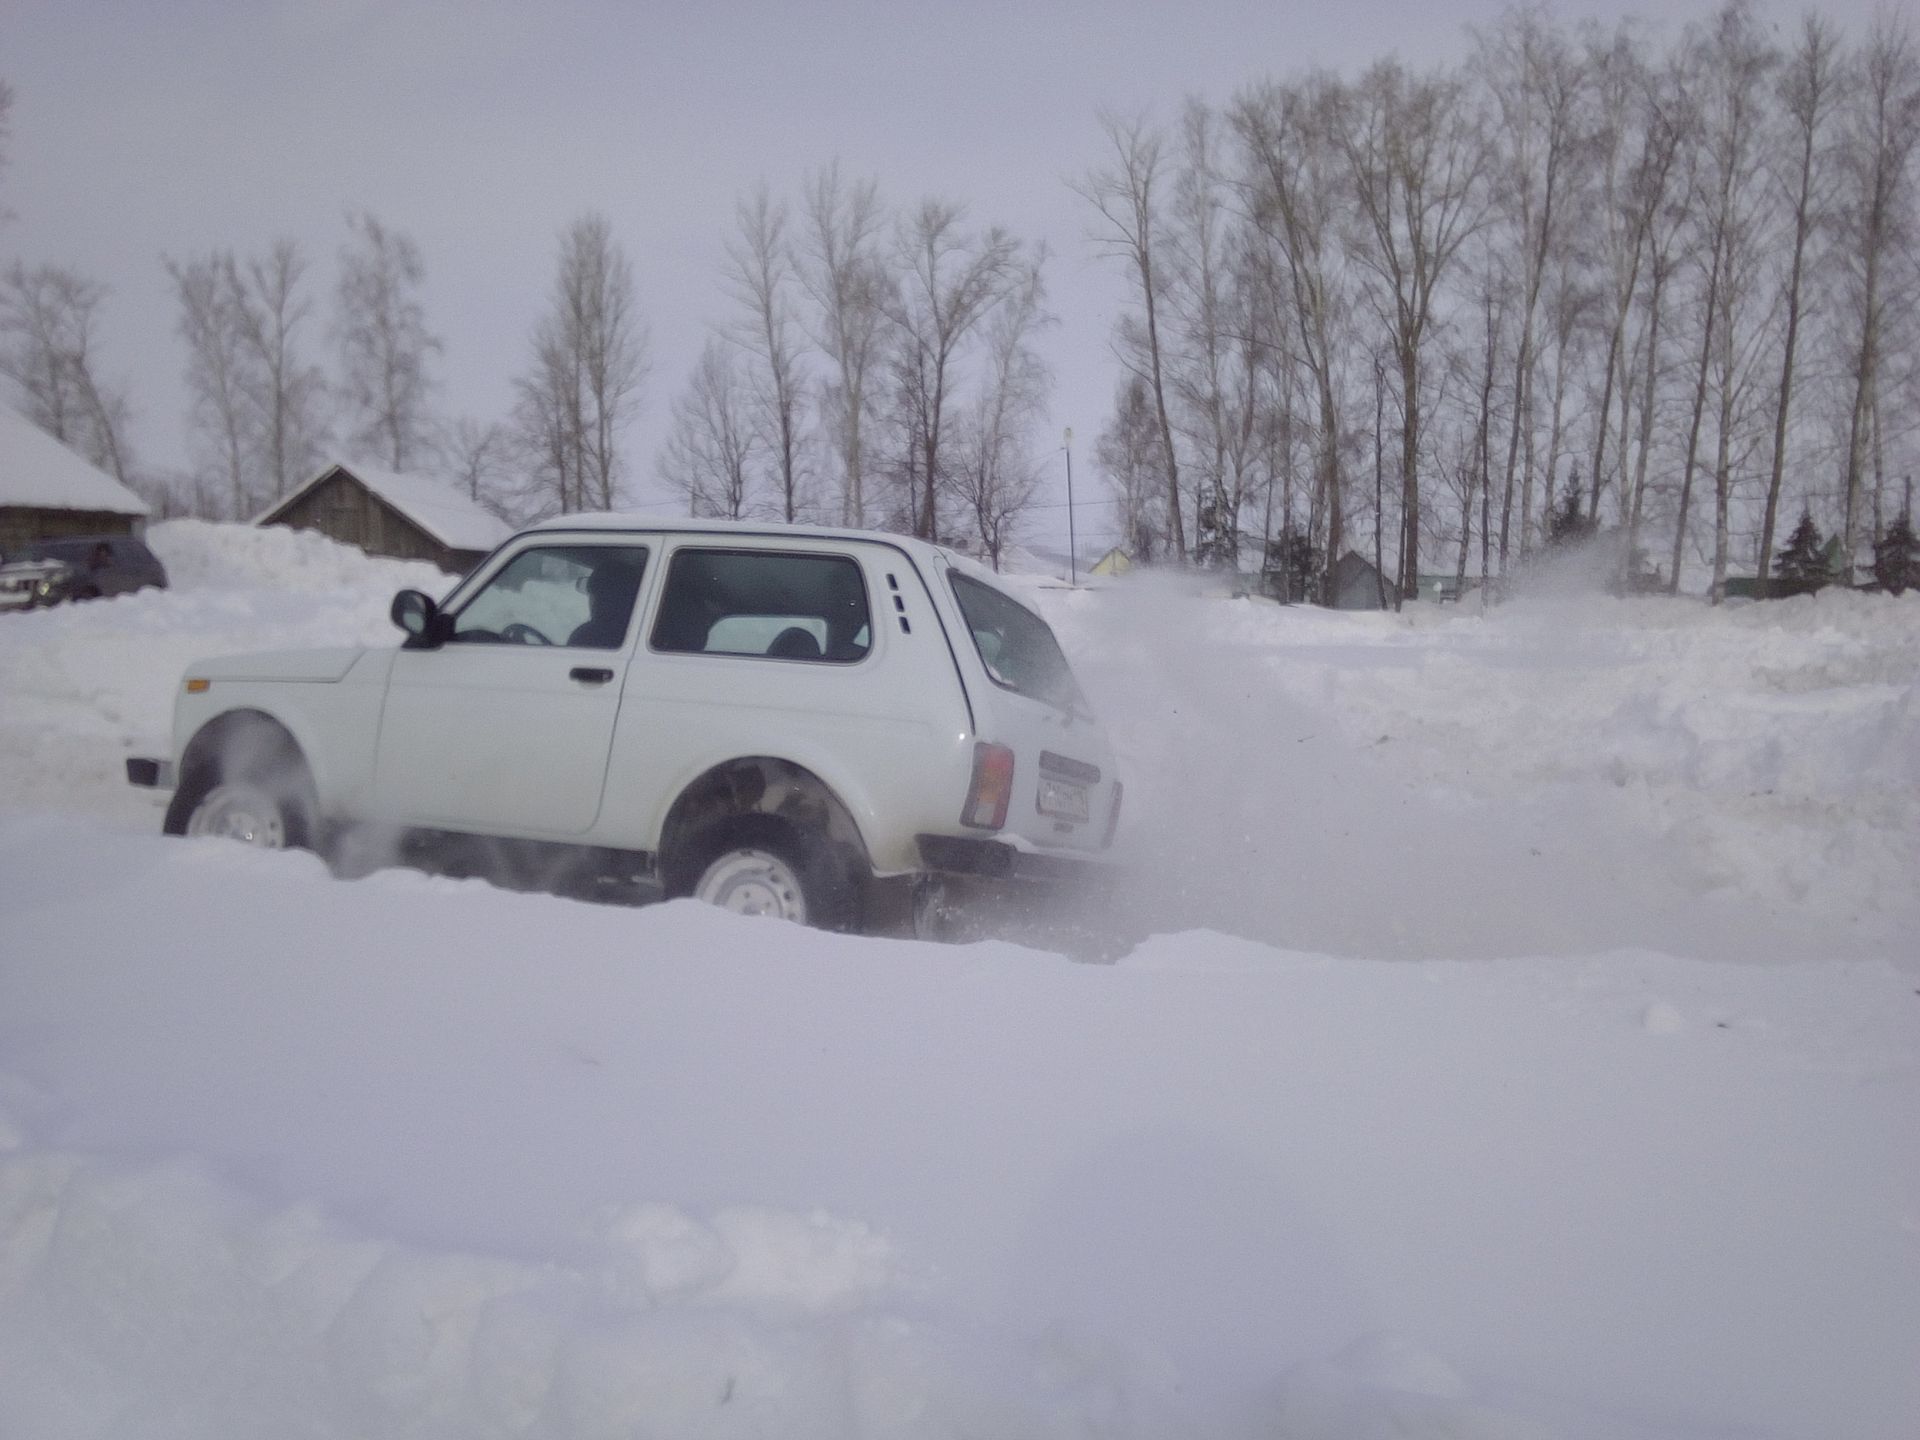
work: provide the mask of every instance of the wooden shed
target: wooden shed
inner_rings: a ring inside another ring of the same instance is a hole
[[[1331,608],[1346,610],[1385,609],[1394,608],[1399,598],[1397,585],[1384,577],[1374,565],[1355,551],[1349,550],[1341,556],[1334,569]]]
[[[360,465],[333,464],[260,515],[254,523],[317,531],[374,556],[427,561],[452,574],[464,573],[512,533],[507,524],[449,485],[432,477],[391,472]]]
[[[136,494],[10,407],[0,404],[0,555],[33,541],[64,536],[104,534],[141,534],[150,510]]]

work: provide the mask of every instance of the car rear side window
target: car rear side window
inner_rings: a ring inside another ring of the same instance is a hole
[[[1056,638],[1043,619],[998,590],[962,574],[949,571],[950,584],[977,651],[992,681],[1001,686],[1069,712],[1087,707]]]
[[[871,645],[870,615],[864,579],[858,562],[847,555],[696,548],[682,548],[672,557],[651,641],[654,650],[671,653],[706,654],[849,664],[866,657]]]

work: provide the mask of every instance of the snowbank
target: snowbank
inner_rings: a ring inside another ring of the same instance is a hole
[[[0,635],[0,1436],[68,1437],[1169,1436],[1911,1437],[1920,1409],[1920,960],[1913,933],[1920,605],[1851,596],[1725,611],[1641,601],[1347,617],[1128,587],[1038,592],[1122,746],[1137,887],[1118,923],[1138,937],[1117,965],[1089,966],[999,943],[947,948],[823,935],[679,904],[627,911],[394,872],[344,883],[308,857],[157,838],[157,809],[121,782],[120,755],[164,742],[173,684],[193,654],[357,639],[386,644],[391,592],[433,578],[297,535],[157,525],[173,591],[6,619]]]

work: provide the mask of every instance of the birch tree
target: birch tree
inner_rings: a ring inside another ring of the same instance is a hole
[[[257,463],[265,500],[276,500],[318,472],[327,438],[327,389],[321,369],[309,359],[303,336],[313,308],[304,286],[307,263],[297,243],[285,238],[235,272],[239,301],[239,327],[247,360],[246,387],[257,431]]]
[[[107,294],[105,287],[64,266],[46,265],[30,268],[17,261],[7,271],[0,292],[0,371],[15,381],[25,415],[53,437],[69,445],[124,484],[129,480],[130,463],[124,440],[128,409],[123,391],[101,378],[95,352],[99,309]]]
[[[589,213],[564,231],[548,313],[535,326],[532,365],[516,382],[518,428],[538,494],[537,507],[547,514],[612,509],[620,499],[626,468],[619,439],[636,410],[647,371],[648,332],[637,303],[630,265],[604,216]]]
[[[340,251],[336,331],[340,355],[341,397],[354,446],[394,471],[405,472],[427,461],[432,446],[433,424],[429,407],[431,358],[443,348],[441,340],[428,329],[420,293],[426,273],[418,245],[407,235],[390,229],[369,213],[349,214],[350,243]]]
[[[748,386],[741,376],[738,352],[729,343],[716,337],[709,339],[684,393],[673,402],[671,429],[659,463],[659,478],[686,499],[690,516],[740,520],[748,514],[752,474],[761,445]]]
[[[911,413],[914,474],[920,487],[913,515],[913,534],[937,542],[940,525],[937,497],[946,477],[942,447],[946,417],[958,378],[957,356],[989,314],[1025,272],[1018,264],[1020,244],[997,226],[974,236],[962,230],[963,210],[951,202],[929,199],[908,217],[899,230],[901,286],[893,298],[891,316],[900,353],[897,369]]]
[[[867,523],[868,440],[872,408],[871,383],[880,360],[891,281],[882,246],[884,218],[874,181],[843,183],[836,163],[815,175],[806,188],[807,223],[804,258],[798,273],[813,304],[815,342],[826,358],[833,374],[824,391],[821,406],[837,465],[841,523],[859,528]]]
[[[794,263],[787,233],[787,205],[773,200],[765,183],[736,207],[736,235],[727,247],[726,281],[741,314],[728,333],[747,359],[750,386],[767,457],[772,467],[770,486],[783,521],[793,524],[801,512],[803,478],[801,472],[802,341],[793,310]]]
[[[1840,545],[1845,581],[1852,582],[1855,552],[1860,547],[1871,432],[1891,318],[1892,268],[1914,243],[1914,160],[1920,141],[1920,65],[1911,31],[1904,24],[1884,19],[1876,23],[1855,61],[1853,93],[1844,121],[1840,232],[1847,282],[1848,415],[1844,475],[1844,517]]]
[[[1315,472],[1313,509],[1325,515],[1323,593],[1333,594],[1333,573],[1346,545],[1343,462],[1342,374],[1355,345],[1353,304],[1341,239],[1348,195],[1347,177],[1335,131],[1343,108],[1343,89],[1335,78],[1321,73],[1291,86],[1267,85],[1241,96],[1232,109],[1231,122],[1244,154],[1243,205],[1266,248],[1264,260],[1294,316],[1292,336],[1313,403]]]
[[[1517,329],[1502,484],[1500,561],[1507,565],[1516,475],[1524,435],[1527,443],[1522,517],[1530,513],[1537,312],[1550,260],[1564,248],[1570,195],[1587,138],[1584,102],[1589,79],[1568,45],[1539,10],[1511,11],[1478,41],[1477,74],[1493,98],[1499,123],[1490,157],[1490,196],[1518,289],[1513,318]],[[1486,396],[1481,405],[1483,421],[1492,397]],[[1523,517],[1522,550],[1528,541]],[[1494,335],[1488,311],[1488,336]]]
[[[1357,201],[1357,231],[1352,253],[1372,279],[1371,300],[1386,330],[1398,373],[1401,427],[1401,499],[1405,540],[1400,578],[1402,595],[1417,592],[1422,505],[1420,489],[1424,352],[1436,317],[1440,289],[1466,240],[1479,228],[1485,212],[1481,181],[1485,155],[1483,139],[1460,80],[1444,72],[1414,76],[1392,60],[1376,63],[1350,91],[1339,135]]]
[[[1033,347],[1035,336],[1055,322],[1044,308],[1043,249],[1024,269],[987,325],[985,371],[963,440],[955,487],[968,528],[993,567],[998,570],[1005,547],[1032,502],[1040,480],[1031,450],[1032,429],[1042,416],[1051,390],[1052,375]]]
[[[249,365],[251,358],[244,315],[246,296],[232,252],[216,251],[197,259],[164,262],[180,308],[176,331],[187,347],[186,382],[190,398],[188,439],[203,487],[224,496],[228,517],[238,520],[252,513],[257,497],[253,495],[258,428],[255,422]]]
[[[1106,255],[1120,259],[1131,269],[1140,308],[1140,324],[1135,341],[1121,344],[1122,363],[1141,372],[1153,399],[1167,487],[1167,517],[1173,554],[1185,561],[1189,550],[1181,514],[1180,469],[1168,415],[1167,390],[1160,332],[1161,283],[1156,268],[1161,237],[1158,190],[1162,172],[1162,139],[1141,116],[1129,119],[1103,113],[1099,123],[1113,154],[1110,165],[1089,171],[1073,188],[1094,208],[1098,218],[1092,237]]]

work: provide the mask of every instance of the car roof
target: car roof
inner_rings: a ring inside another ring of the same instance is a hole
[[[966,558],[941,546],[892,532],[769,521],[701,519],[644,512],[575,512],[538,522],[520,533],[563,531],[626,531],[776,539],[789,538],[884,544],[923,559],[939,558],[950,564],[966,562]]]

